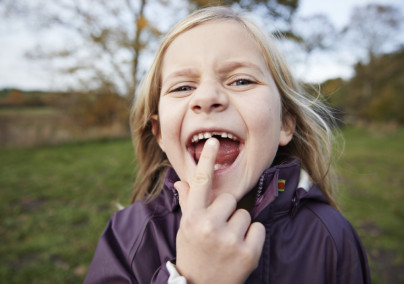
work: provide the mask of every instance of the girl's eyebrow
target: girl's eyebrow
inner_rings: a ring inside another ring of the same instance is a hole
[[[188,77],[196,77],[198,74],[197,70],[193,68],[186,68],[182,69],[175,71],[171,73],[163,80],[163,84],[167,81],[168,81],[172,78],[183,77],[187,76]]]
[[[264,71],[257,65],[253,63],[245,61],[230,61],[228,62],[222,63],[217,69],[218,73],[220,73],[224,74],[229,73],[237,69],[244,68],[252,69],[258,71],[260,75],[264,76]],[[197,77],[199,73],[198,72],[195,68],[182,68],[184,69],[177,70],[171,73],[163,80],[163,84],[173,78],[184,77]]]
[[[222,64],[218,67],[218,72],[221,73],[225,73],[223,74],[229,73],[237,69],[242,68],[254,69],[260,73],[260,75],[264,75],[264,72],[261,67],[251,62],[243,61],[229,61],[231,62],[226,62]]]

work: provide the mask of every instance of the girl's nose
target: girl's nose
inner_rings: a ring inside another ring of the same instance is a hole
[[[221,90],[220,86],[216,86],[213,82],[212,84],[207,83],[205,84],[200,84],[197,89],[193,92],[192,97],[190,104],[190,107],[194,113],[204,113],[219,112],[223,111],[228,107],[229,103],[228,97],[224,90]]]

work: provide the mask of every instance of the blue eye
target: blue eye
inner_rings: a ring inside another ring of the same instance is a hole
[[[257,83],[258,82],[251,78],[245,78],[239,77],[237,80],[235,77],[235,80],[231,81],[230,86],[246,86],[250,85],[257,84]]]
[[[240,86],[245,85],[254,84],[254,82],[248,79],[239,79],[235,81],[231,84],[233,85]]]
[[[189,86],[181,86],[169,92],[182,92],[189,91],[193,90],[193,88]]]

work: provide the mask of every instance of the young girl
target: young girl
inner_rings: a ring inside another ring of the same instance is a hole
[[[84,283],[356,283],[370,283],[366,254],[354,229],[338,212],[333,197],[330,165],[332,134],[327,124],[326,109],[301,92],[275,48],[272,39],[249,20],[229,8],[213,7],[198,11],[183,20],[169,32],[163,41],[152,65],[141,84],[131,116],[131,123],[139,170],[132,205],[116,213],[111,219],[100,240]]]

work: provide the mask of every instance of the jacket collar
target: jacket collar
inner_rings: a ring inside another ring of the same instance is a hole
[[[175,182],[179,181],[180,180],[174,169],[170,167],[167,171],[166,173],[164,187],[162,192],[165,196],[166,204],[170,211],[175,211],[179,209],[179,198],[177,190],[174,187]]]
[[[271,166],[271,167],[264,171],[260,179],[262,181],[264,190],[261,196],[257,200],[254,208],[251,213],[253,221],[268,210],[269,205],[271,204],[272,212],[282,212],[290,209],[290,202],[292,199],[298,182],[300,169],[300,162],[296,159],[289,159],[279,164]]]
[[[280,215],[289,214],[293,214],[303,201],[307,199],[315,199],[321,202],[328,203],[326,199],[319,188],[311,183],[309,176],[301,169],[299,159],[287,157],[282,157],[281,161],[265,170],[261,176],[257,184],[252,190],[261,193],[257,197],[256,203],[251,212],[252,219],[258,221],[268,220]],[[165,196],[166,206],[172,211],[179,210],[179,203],[178,192],[174,187],[174,183],[180,180],[173,168],[168,168],[166,175],[163,193]]]
[[[289,214],[293,216],[301,205],[308,200],[315,200],[319,202],[328,203],[328,202],[317,185],[313,184],[307,172],[301,168],[299,160],[294,158],[286,157],[282,163],[272,166],[263,173],[264,183],[265,190],[262,197],[258,198],[257,202],[251,214],[254,221],[266,222],[283,215]]]

